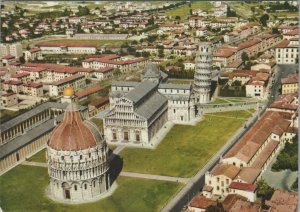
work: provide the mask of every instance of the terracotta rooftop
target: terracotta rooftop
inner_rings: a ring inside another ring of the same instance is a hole
[[[275,190],[270,200],[268,201],[266,201],[266,205],[270,207],[270,212],[297,212],[298,210],[298,193],[294,192],[289,192],[281,190]]]
[[[275,48],[284,48],[288,46],[289,42],[290,41],[286,39],[284,40],[275,46]]]
[[[231,185],[230,183],[229,188],[234,189],[248,191],[254,192],[256,189],[257,188],[255,184],[244,183],[238,182],[231,182]]]
[[[109,103],[109,97],[107,96],[102,98],[101,98],[96,101],[90,103],[89,105],[96,106],[94,107],[99,107],[108,103]]]
[[[259,154],[254,161],[251,166],[254,168],[261,169],[266,162],[267,160],[274,151],[275,151],[279,144],[279,142],[274,140],[271,140],[264,148]]]
[[[205,209],[209,207],[211,205],[216,205],[217,203],[217,202],[211,199],[209,199],[199,194],[193,198],[189,204],[190,208],[191,207],[202,209]]]
[[[222,204],[225,211],[229,211],[235,203],[235,202],[239,200],[243,200],[247,201],[247,198],[238,194],[228,194],[223,201]]]
[[[38,88],[43,87],[42,83],[30,83],[28,84],[22,85],[27,87]]]
[[[41,51],[41,49],[39,48],[34,48],[27,50],[31,53],[33,53]]]
[[[14,59],[16,57],[14,56],[9,54],[7,55],[6,55],[0,58],[3,59]]]
[[[101,86],[97,86],[93,87],[86,89],[85,90],[80,92],[76,92],[75,94],[78,98],[82,98],[94,93],[95,93],[103,89],[103,87]]]
[[[289,84],[298,83],[299,79],[298,75],[296,72],[295,74],[291,74],[286,77],[281,79],[281,83],[284,84]]]
[[[226,164],[220,163],[218,164],[212,169],[211,174],[215,176],[219,175],[223,175],[228,177],[229,178],[234,179],[236,177],[240,170],[239,168],[233,165],[229,164]]]
[[[294,94],[289,94],[281,95],[277,98],[275,100],[269,107],[270,108],[285,109],[292,110],[296,111],[298,109],[298,105],[294,103],[295,98],[298,96],[298,93],[292,93]]]
[[[69,82],[77,80],[81,78],[84,78],[84,76],[79,74],[76,74],[69,77],[67,77],[63,79],[53,82],[52,85],[58,86]]]
[[[23,82],[18,80],[8,80],[10,81],[5,81],[4,84],[16,85],[20,85],[24,83]]]
[[[250,201],[241,200],[237,200],[230,209],[229,211],[232,212],[259,212],[260,210],[260,206],[261,208],[260,204],[256,203],[248,202]]]
[[[45,68],[50,71],[58,72],[63,73],[67,73],[74,74],[81,71],[83,72],[86,71],[90,71],[94,69],[85,68],[74,66],[66,66],[57,64],[45,63],[26,63],[21,66],[23,67],[28,67],[26,68],[32,67],[41,68]]]
[[[235,157],[247,163],[248,163],[260,147],[267,139],[272,133],[274,133],[280,136],[286,131],[290,124],[290,122],[282,117],[279,112],[271,111],[266,111],[263,115],[245,134],[223,157],[226,158]]]
[[[248,183],[253,184],[256,180],[259,175],[260,175],[261,169],[254,168],[250,167],[243,167],[236,177],[235,180],[241,180]]]
[[[246,41],[243,42],[238,45],[238,48],[239,50],[251,47],[261,42],[259,39],[253,38],[255,39],[253,39]]]
[[[67,109],[73,105],[70,104],[67,108],[65,112],[63,120],[53,131],[51,136],[48,142],[48,146],[55,150],[62,151],[77,151],[94,147],[96,146],[97,142],[91,130],[87,127],[83,121],[81,116],[80,111],[78,111],[74,105],[73,109],[68,111]]]
[[[25,76],[29,76],[31,74],[27,72],[20,72],[22,73],[15,74],[10,77],[13,78],[21,78]]]

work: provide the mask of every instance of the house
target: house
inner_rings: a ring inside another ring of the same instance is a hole
[[[298,73],[294,73],[296,74],[291,74],[286,77],[281,79],[281,93],[284,94],[289,94],[293,93],[298,92],[298,84],[299,80]]]
[[[9,107],[17,104],[18,102],[17,94],[13,92],[8,92],[10,93],[3,94],[1,95],[1,99],[0,103],[1,107]]]
[[[31,61],[39,59],[43,58],[42,57],[42,52],[40,48],[31,48],[33,49],[26,50],[24,53],[25,62],[26,61]]]
[[[86,98],[90,95],[92,95],[104,89],[103,88],[102,86],[93,86],[95,87],[88,88],[82,91],[74,93],[76,94],[75,95],[78,99],[79,101],[82,100],[88,99]]]
[[[76,90],[84,88],[86,84],[85,76],[79,74],[75,74],[75,75],[56,81],[49,85],[49,95],[50,97],[55,96],[60,96],[63,92],[64,88],[69,87],[75,88],[73,89]]]
[[[189,202],[188,207],[188,212],[205,212],[208,207],[211,206],[216,205],[218,201],[207,198],[204,196],[200,194],[198,194]]]
[[[105,97],[103,97],[95,101],[94,101],[89,104],[88,105],[88,109],[90,117],[91,117],[104,110],[109,109],[109,97],[107,96]]]
[[[267,200],[265,204],[269,207],[269,211],[278,211],[283,212],[287,211],[291,212],[295,212],[299,211],[298,204],[298,193],[294,192],[290,192],[281,190],[275,190],[270,200]]]
[[[206,36],[208,31],[206,27],[200,27],[196,28],[196,36],[200,37],[205,36]]]
[[[40,83],[30,82],[32,83],[24,84],[23,87],[23,93],[28,95],[36,97],[40,97],[43,96],[43,85]]]
[[[277,45],[275,47],[275,53],[276,63],[279,64],[297,64],[298,62],[299,48],[298,50],[299,44],[299,42],[297,38],[296,39],[284,40]]]

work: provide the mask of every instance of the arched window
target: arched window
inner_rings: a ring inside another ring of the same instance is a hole
[[[94,188],[96,186],[96,182],[94,180],[93,184]]]
[[[74,190],[77,191],[77,185],[74,185]]]
[[[85,191],[87,188],[87,184],[84,184]]]

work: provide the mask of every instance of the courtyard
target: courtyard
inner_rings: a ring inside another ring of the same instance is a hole
[[[47,187],[49,179],[48,177],[47,168],[30,166],[19,165],[10,171],[0,177],[1,192],[0,193],[0,203],[3,211],[90,211],[126,211],[130,212],[141,211],[157,211],[161,209],[171,197],[181,189],[182,185],[181,183],[152,180],[124,177],[118,177],[117,182],[118,186],[115,192],[110,196],[96,202],[92,203],[77,205],[58,204],[49,199],[45,195],[45,188]]]

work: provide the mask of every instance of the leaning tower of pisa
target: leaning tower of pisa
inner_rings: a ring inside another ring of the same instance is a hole
[[[212,60],[211,56],[212,52],[211,48],[211,44],[206,42],[202,42],[199,46],[199,50],[195,60],[196,66],[195,72],[194,75],[194,91],[195,103],[199,103],[202,104],[207,103],[210,101],[211,81],[211,74]]]

